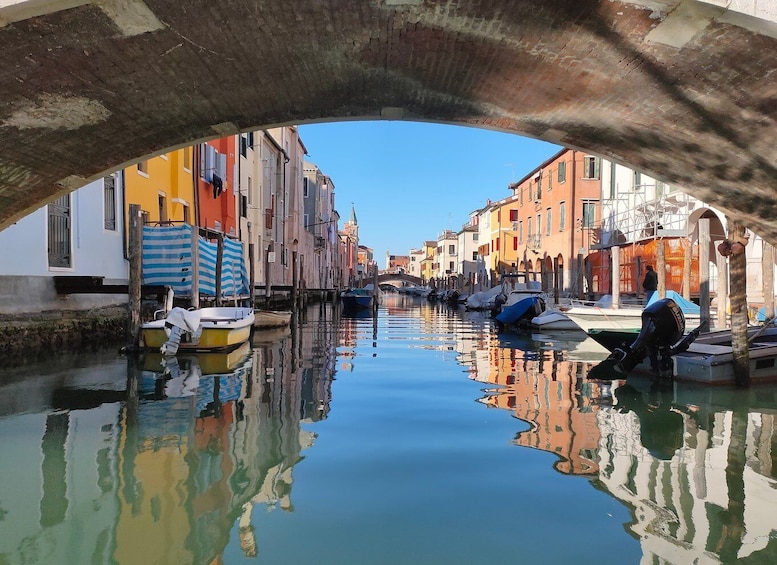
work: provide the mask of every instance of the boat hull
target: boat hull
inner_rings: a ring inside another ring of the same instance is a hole
[[[221,351],[233,349],[249,339],[255,318],[253,310],[246,308],[216,308],[202,308],[201,321],[202,330],[199,340],[192,342],[190,334],[186,334],[178,346],[178,350],[195,351]],[[159,349],[169,338],[165,328],[165,319],[145,323],[141,327],[141,346],[148,349]]]
[[[736,384],[731,343],[731,331],[726,330],[701,335],[686,351],[673,356],[675,379],[717,385],[731,385]],[[777,382],[777,328],[769,328],[756,335],[759,329],[751,328],[748,332],[752,340],[748,351],[751,382]]]
[[[343,306],[346,308],[359,309],[369,309],[372,305],[372,297],[368,295],[343,295],[341,298]]]
[[[255,317],[254,328],[275,328],[290,325],[291,315],[291,311],[256,310],[254,312]]]

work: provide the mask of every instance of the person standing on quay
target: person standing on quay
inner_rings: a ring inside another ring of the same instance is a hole
[[[652,265],[646,265],[646,274],[642,286],[646,293],[646,304],[648,304],[655,291],[657,290],[658,284],[658,279],[657,274],[653,269]]]

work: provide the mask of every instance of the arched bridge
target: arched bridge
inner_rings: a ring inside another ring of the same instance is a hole
[[[738,218],[777,242],[777,27],[771,3],[680,0],[348,0],[325,2],[290,0],[281,2],[186,0],[8,0],[0,7],[0,229],[53,197],[146,156],[199,140],[269,126],[343,119],[393,119],[436,121],[510,132],[591,151],[681,185],[706,202],[737,214]]]
[[[394,286],[402,286],[415,285],[419,286],[423,284],[422,278],[403,273],[380,273],[377,278],[378,280],[378,284],[391,284]]]

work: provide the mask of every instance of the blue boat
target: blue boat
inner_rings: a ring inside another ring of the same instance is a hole
[[[532,318],[540,314],[544,311],[545,305],[544,300],[538,296],[529,296],[509,306],[503,307],[501,312],[494,319],[503,327],[514,327],[518,328],[525,327],[529,327]]]
[[[355,309],[368,309],[372,307],[373,303],[373,296],[372,291],[362,288],[347,289],[341,293],[341,298],[344,308]]]

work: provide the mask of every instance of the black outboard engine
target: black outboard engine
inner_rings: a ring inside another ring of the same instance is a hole
[[[685,329],[685,318],[681,309],[674,300],[667,298],[653,302],[642,311],[642,325],[640,333],[630,346],[615,349],[609,357],[591,370],[589,376],[594,379],[612,379],[623,378],[646,357],[650,357],[652,369],[660,375],[672,370],[671,356],[678,352],[677,345],[683,344],[687,350],[683,336]]]

